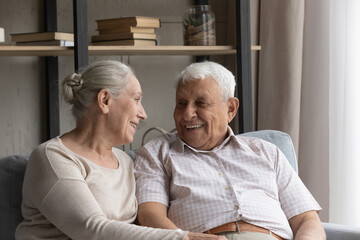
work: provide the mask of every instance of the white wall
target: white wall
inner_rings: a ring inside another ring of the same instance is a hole
[[[39,57],[0,57],[0,157],[11,154],[27,154],[46,136],[42,126],[45,126],[44,100],[45,98],[42,61]],[[38,31],[41,24],[41,5],[39,0],[31,0],[27,1],[21,0],[13,1],[0,1],[0,26],[5,28],[6,41],[10,41],[9,33],[29,31]]]

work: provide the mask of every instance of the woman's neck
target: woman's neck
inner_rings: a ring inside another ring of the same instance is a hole
[[[94,119],[85,123],[79,124],[76,128],[69,132],[61,136],[61,140],[65,146],[75,153],[85,157],[90,160],[102,166],[110,168],[118,168],[118,163],[112,151],[112,149],[114,146],[110,140],[105,133],[105,129],[102,129],[102,124]]]

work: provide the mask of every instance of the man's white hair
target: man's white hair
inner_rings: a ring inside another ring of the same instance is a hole
[[[181,84],[192,81],[200,79],[210,78],[216,81],[222,94],[224,101],[228,100],[230,97],[234,97],[236,83],[234,75],[227,69],[221,65],[217,63],[209,61],[205,61],[207,62],[194,63],[185,68],[178,77],[176,83],[176,89]]]

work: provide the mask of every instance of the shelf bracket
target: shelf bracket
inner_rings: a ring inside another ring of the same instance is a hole
[[[54,56],[50,56],[44,58],[45,70],[46,92],[46,113],[47,139],[54,138],[60,134],[59,106],[58,68],[58,57]],[[53,32],[57,32],[57,13],[56,0],[43,0],[44,8],[44,25],[45,31]]]
[[[88,29],[87,24],[87,0],[73,0],[73,6],[74,28],[74,47],[75,67],[75,71],[79,73],[88,66],[89,62],[88,57],[88,44],[87,33]]]
[[[250,5],[249,0],[236,0],[236,28],[237,68],[237,92],[240,103],[238,112],[239,128],[239,133],[253,131],[252,99],[252,87],[251,64],[251,54],[250,31]]]

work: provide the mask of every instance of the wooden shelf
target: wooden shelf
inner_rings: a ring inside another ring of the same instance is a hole
[[[127,46],[89,46],[89,55],[103,55],[101,56],[110,55],[191,55],[195,56],[202,55],[227,55],[236,54],[236,48],[233,46],[161,46],[149,47]],[[74,47],[50,46],[0,46],[0,56],[74,56]],[[252,46],[250,50],[260,50],[261,46]]]
[[[0,46],[0,56],[72,56],[74,53],[73,47],[51,46]]]

